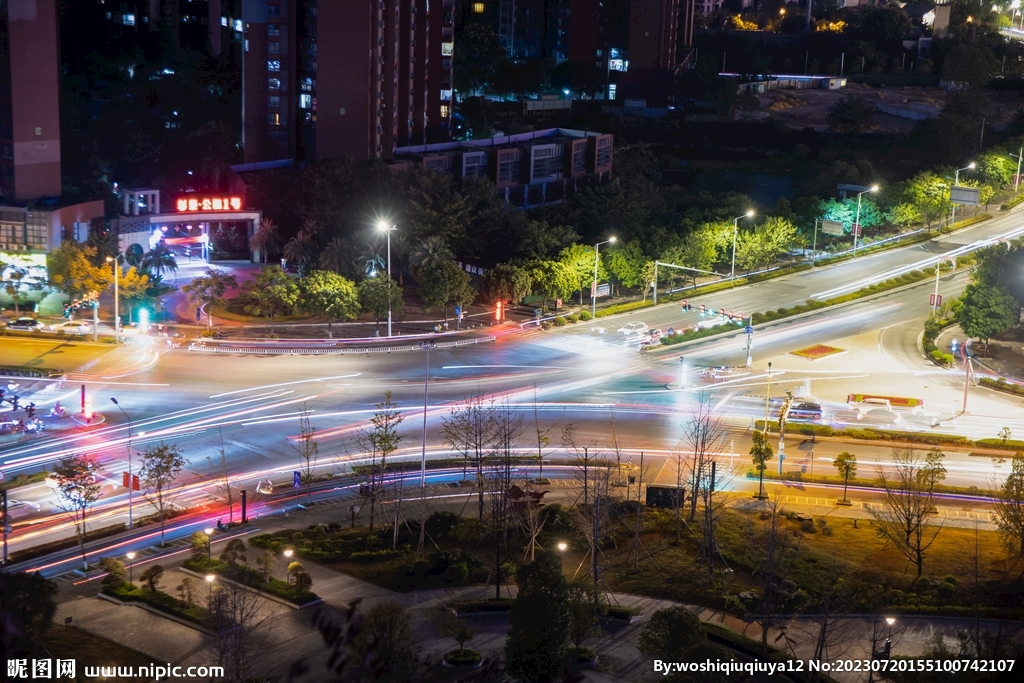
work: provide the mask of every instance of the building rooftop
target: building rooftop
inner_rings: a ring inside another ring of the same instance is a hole
[[[506,136],[498,136],[483,139],[413,146],[395,148],[395,156],[412,156],[425,154],[459,150],[468,150],[515,145],[536,140],[541,141],[554,141],[560,139],[577,139],[605,135],[602,133],[562,128],[553,128]]]

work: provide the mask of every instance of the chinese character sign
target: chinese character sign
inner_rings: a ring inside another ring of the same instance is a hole
[[[242,202],[241,197],[235,196],[205,197],[190,197],[182,197],[177,199],[175,205],[177,212],[220,211],[238,211],[242,210]]]

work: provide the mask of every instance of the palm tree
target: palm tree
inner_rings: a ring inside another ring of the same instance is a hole
[[[294,237],[285,244],[283,251],[283,255],[288,262],[292,262],[297,264],[300,271],[305,271],[310,256],[315,246],[312,233],[304,226]]]
[[[349,245],[346,240],[340,237],[336,237],[328,242],[320,256],[319,261],[319,265],[321,269],[332,271],[340,274],[344,274],[350,261],[348,254],[349,250]]]
[[[169,271],[176,274],[177,266],[175,255],[163,242],[159,242],[156,246],[142,257],[141,264],[141,268],[149,271],[157,277],[162,277],[164,273]]]
[[[434,236],[425,239],[413,250],[409,258],[409,265],[410,271],[417,280],[421,279],[424,272],[442,263],[454,259],[453,255],[442,237]]]
[[[260,228],[253,234],[251,242],[251,248],[261,253],[262,263],[266,264],[269,252],[276,252],[280,245],[280,235],[276,225],[271,219],[267,218],[262,221]]]
[[[381,249],[381,244],[377,242],[371,242],[357,258],[357,265],[360,273],[372,277],[377,273],[385,271],[387,267],[386,259],[386,255]]]

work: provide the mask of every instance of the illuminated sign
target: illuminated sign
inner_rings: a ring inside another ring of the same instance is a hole
[[[242,210],[242,201],[240,197],[234,196],[228,197],[185,197],[177,199],[175,206],[177,212],[220,211],[238,211]]]

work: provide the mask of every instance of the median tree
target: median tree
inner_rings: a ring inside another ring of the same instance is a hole
[[[206,307],[208,329],[212,324],[212,311],[224,298],[228,289],[237,289],[238,285],[235,275],[228,274],[219,269],[208,269],[205,274],[192,280],[190,284],[184,285],[181,290],[186,296],[187,301],[198,311]]]
[[[1007,552],[1018,558],[1024,557],[1024,453],[1017,453],[1012,460],[1011,471],[1001,485],[996,489],[995,520],[1000,539]]]
[[[759,492],[757,497],[761,499],[766,498],[764,490],[763,481],[764,472],[767,468],[767,463],[773,456],[773,449],[769,439],[766,425],[765,431],[755,430],[752,434],[752,445],[749,452],[755,469],[759,475]]]
[[[313,270],[302,278],[299,283],[302,307],[308,313],[325,318],[328,323],[328,337],[332,337],[332,324],[335,321],[354,320],[360,313],[358,294],[355,284],[346,278],[334,272],[322,270]]]
[[[987,355],[989,339],[1012,327],[1016,323],[1017,305],[1015,299],[997,287],[980,282],[973,282],[967,285],[960,299],[960,306],[956,314],[957,321],[964,333],[972,338],[977,338],[983,341]]]
[[[840,476],[844,477],[843,502],[847,502],[847,494],[848,482],[850,477],[856,477],[857,469],[857,460],[855,455],[844,451],[842,452],[834,459],[833,464]]]
[[[86,524],[88,511],[100,497],[100,484],[97,474],[99,469],[97,463],[83,455],[70,455],[61,459],[54,469],[54,477],[56,481],[57,504],[71,519],[74,525],[80,548],[84,569],[88,569],[84,545],[87,532]]]
[[[923,565],[927,552],[941,529],[941,524],[933,527],[927,523],[935,507],[936,488],[947,474],[942,462],[944,455],[937,449],[933,449],[923,456],[920,451],[908,448],[894,449],[891,464],[881,464],[876,468],[879,486],[884,492],[884,500],[880,506],[873,506],[870,511],[878,523],[879,534],[893,544],[901,554],[916,565],[919,578],[923,573]]]
[[[142,455],[142,464],[140,470],[140,478],[146,489],[144,496],[157,511],[161,530],[161,545],[165,544],[165,521],[167,513],[173,509],[173,498],[170,494],[170,488],[188,461],[183,456],[178,446],[161,443],[157,446],[148,446]]]
[[[392,394],[390,390],[385,393],[383,401],[374,405],[376,409],[371,420],[371,425],[356,434],[355,441],[359,448],[368,460],[367,471],[369,480],[365,490],[370,500],[370,528],[372,532],[377,504],[383,492],[389,457],[399,448],[402,438],[398,433],[398,428],[404,419],[399,408],[392,400]]]
[[[393,318],[401,317],[404,309],[401,285],[388,276],[385,272],[379,271],[375,275],[364,278],[358,285],[357,290],[358,301],[363,311],[373,315],[376,326],[376,332],[379,337],[380,320],[387,319],[390,303],[390,310]]]
[[[310,502],[311,492],[311,485],[313,478],[313,474],[317,461],[319,444],[316,437],[316,428],[311,425],[310,418],[310,411],[308,403],[304,403],[302,412],[299,418],[300,433],[297,446],[291,445],[300,456],[299,467],[301,481],[305,483],[307,498],[307,506]]]
[[[443,309],[445,325],[448,321],[448,308],[457,306],[464,307],[470,305],[477,294],[471,285],[469,274],[450,261],[444,261],[425,270],[420,278],[419,289],[421,297],[428,310],[439,307]]]
[[[250,315],[270,318],[272,335],[273,335],[276,317],[291,310],[299,302],[299,289],[294,279],[278,265],[262,267],[257,277],[244,283],[242,287],[242,295],[246,299],[245,312]]]

